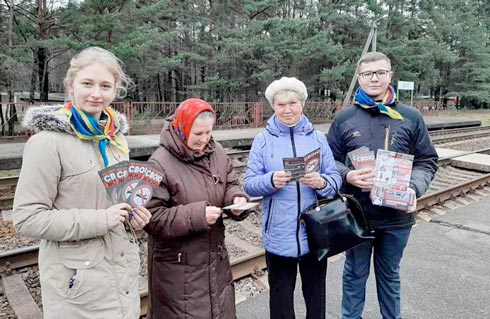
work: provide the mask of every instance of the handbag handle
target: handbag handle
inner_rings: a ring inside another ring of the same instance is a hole
[[[347,199],[347,197],[350,201],[350,203],[354,203],[357,209],[360,213],[365,227],[370,231],[372,231],[372,228],[369,222],[365,216],[364,213],[363,209],[361,205],[357,199],[352,195],[348,194],[343,194],[338,190],[338,186],[334,179],[332,178],[333,185],[330,181],[326,176],[325,178],[327,182],[331,185],[336,194],[336,198],[337,197],[344,203]],[[320,204],[322,203],[322,199],[317,199],[317,203]]]

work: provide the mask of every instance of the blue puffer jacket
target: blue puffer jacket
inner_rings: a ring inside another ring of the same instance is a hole
[[[283,124],[273,115],[269,120],[265,131],[255,137],[250,153],[246,174],[244,180],[244,189],[251,196],[263,196],[262,233],[263,245],[267,252],[286,257],[299,257],[309,253],[305,229],[299,218],[302,211],[316,202],[316,196],[332,196],[334,192],[331,186],[332,180],[341,188],[341,177],[336,168],[333,156],[324,134],[315,130],[313,126],[304,115],[294,127],[289,127]],[[272,176],[274,172],[284,170],[283,158],[303,156],[319,148],[321,149],[320,170],[321,176],[327,180],[328,186],[320,190],[315,190],[298,182],[290,182],[283,189],[277,190],[272,183]]]

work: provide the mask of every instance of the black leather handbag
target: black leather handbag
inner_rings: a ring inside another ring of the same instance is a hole
[[[357,200],[353,196],[340,193],[335,182],[332,185],[336,193],[335,197],[323,199],[319,199],[317,203],[307,208],[302,214],[302,219],[305,225],[307,234],[310,251],[315,255],[318,261],[335,255],[355,247],[361,244],[367,240],[374,239],[374,232],[364,215],[363,209]]]

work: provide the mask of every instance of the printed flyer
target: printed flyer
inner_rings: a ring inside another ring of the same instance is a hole
[[[131,207],[144,206],[151,198],[153,193],[163,180],[164,174],[150,163],[139,161],[132,160],[119,163],[101,170],[98,172],[106,190],[109,198],[113,204],[127,202]]]
[[[312,172],[319,171],[320,167],[320,149],[316,149],[302,157],[288,158],[283,158],[284,171],[291,173],[292,177],[291,181],[297,181],[306,174]]]
[[[372,151],[368,148],[364,146],[360,148],[359,148],[348,153],[347,152],[347,156],[351,164],[356,170],[366,168],[371,168],[374,170],[376,162],[376,158],[374,152]]]
[[[383,150],[378,150],[376,158],[374,185],[371,190],[370,199],[374,205],[383,206],[408,211],[412,210],[415,197],[413,192],[408,191],[414,156],[406,154]]]

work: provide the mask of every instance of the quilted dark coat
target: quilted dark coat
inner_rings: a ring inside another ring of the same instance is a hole
[[[235,196],[246,196],[240,186],[230,160],[222,146],[211,139],[203,153],[198,154],[187,148],[167,122],[162,131],[159,148],[154,152],[150,159],[158,164],[165,172],[165,178],[148,207],[152,214],[151,222],[144,229],[149,235],[148,247],[149,251],[149,318],[182,319],[236,319],[234,287],[228,255],[224,240],[224,226],[221,217],[212,227],[207,224],[204,211],[207,205],[221,207],[232,204]]]

